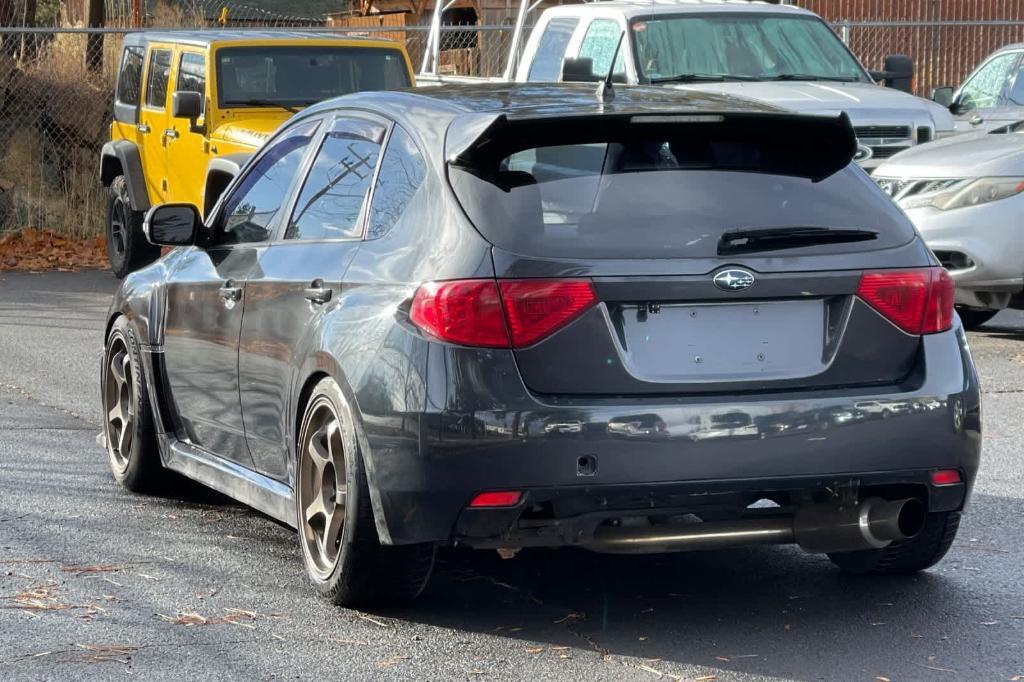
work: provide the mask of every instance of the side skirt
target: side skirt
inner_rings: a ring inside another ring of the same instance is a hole
[[[265,514],[291,527],[296,528],[295,507],[292,489],[286,485],[233,462],[171,438],[163,449],[163,462],[166,467],[199,482]]]

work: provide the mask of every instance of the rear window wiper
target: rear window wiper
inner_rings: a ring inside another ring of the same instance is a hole
[[[728,231],[722,234],[718,243],[717,253],[721,255],[789,249],[819,245],[868,241],[876,239],[879,235],[876,231],[860,229],[836,229],[824,227],[786,227],[761,229]]]
[[[792,73],[788,74],[781,74],[765,78],[764,80],[773,81],[822,81],[845,82],[855,82],[860,80],[852,76],[835,76]]]
[[[760,79],[753,76],[726,74],[691,73],[689,74],[679,74],[672,76],[649,78],[650,84],[669,83],[715,82],[738,81],[756,81]]]
[[[223,105],[224,108],[229,108],[232,106],[259,106],[272,107],[284,109],[294,114],[300,111],[300,107],[294,106],[271,100],[263,99],[249,99],[245,100],[236,100],[225,102]]]

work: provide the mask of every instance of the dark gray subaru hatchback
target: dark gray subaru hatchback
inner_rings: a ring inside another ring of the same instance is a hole
[[[980,462],[979,384],[962,328],[953,311],[953,285],[902,213],[853,162],[857,142],[846,118],[798,115],[724,96],[622,86],[610,101],[586,85],[491,85],[349,95],[305,110],[281,129],[232,181],[204,225],[190,205],[153,207],[144,224],[151,242],[181,247],[124,280],[110,311],[102,373],[106,447],[116,478],[133,491],[158,486],[177,470],[297,528],[307,573],[319,590],[339,604],[411,598],[424,589],[438,546],[457,544],[512,553],[523,547],[571,546],[608,553],[681,551],[763,543],[794,543],[856,573],[908,573],[934,565],[952,542]]]

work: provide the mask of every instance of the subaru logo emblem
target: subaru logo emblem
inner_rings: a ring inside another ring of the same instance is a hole
[[[755,278],[751,272],[741,269],[730,269],[721,271],[714,276],[713,282],[716,287],[724,291],[739,291],[748,288],[754,284]]]
[[[862,145],[859,145],[854,155],[853,160],[858,163],[865,162],[873,157],[873,150],[870,146]]]

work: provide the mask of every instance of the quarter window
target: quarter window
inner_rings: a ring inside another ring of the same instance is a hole
[[[166,107],[167,91],[171,62],[171,50],[153,50],[150,59],[146,91],[146,106],[162,109]]]
[[[380,124],[360,119],[337,119],[326,134],[297,201],[284,239],[332,239],[359,238],[362,233],[362,212],[379,156],[381,141],[386,129]]]
[[[985,64],[963,87],[958,102],[961,106],[968,109],[987,108],[998,106],[999,100],[1014,65],[1018,57],[1018,53],[1011,52],[998,55]]]
[[[422,184],[426,174],[426,165],[412,138],[401,128],[395,125],[383,158],[373,196],[369,219],[368,238],[375,239],[384,236],[395,225]]]
[[[206,72],[205,58],[202,54],[186,52],[182,54],[177,77],[176,91],[183,91],[199,93],[203,98],[203,105],[200,110],[205,110],[205,94]]]
[[[552,19],[548,24],[540,40],[533,62],[530,67],[527,80],[531,82],[555,82],[560,80],[564,54],[578,22],[578,18],[565,17]]]
[[[306,150],[319,125],[319,119],[297,125],[275,141],[248,171],[224,205],[222,227],[215,241],[220,244],[234,244],[264,241],[268,239],[276,217],[284,202]]]
[[[1010,92],[1008,96],[1009,104],[1013,106],[1024,106],[1024,66],[1021,66],[1016,72]]]
[[[130,46],[125,48],[118,79],[116,100],[120,103],[132,106],[138,106],[140,99],[142,74],[144,58],[144,50],[139,47]]]

